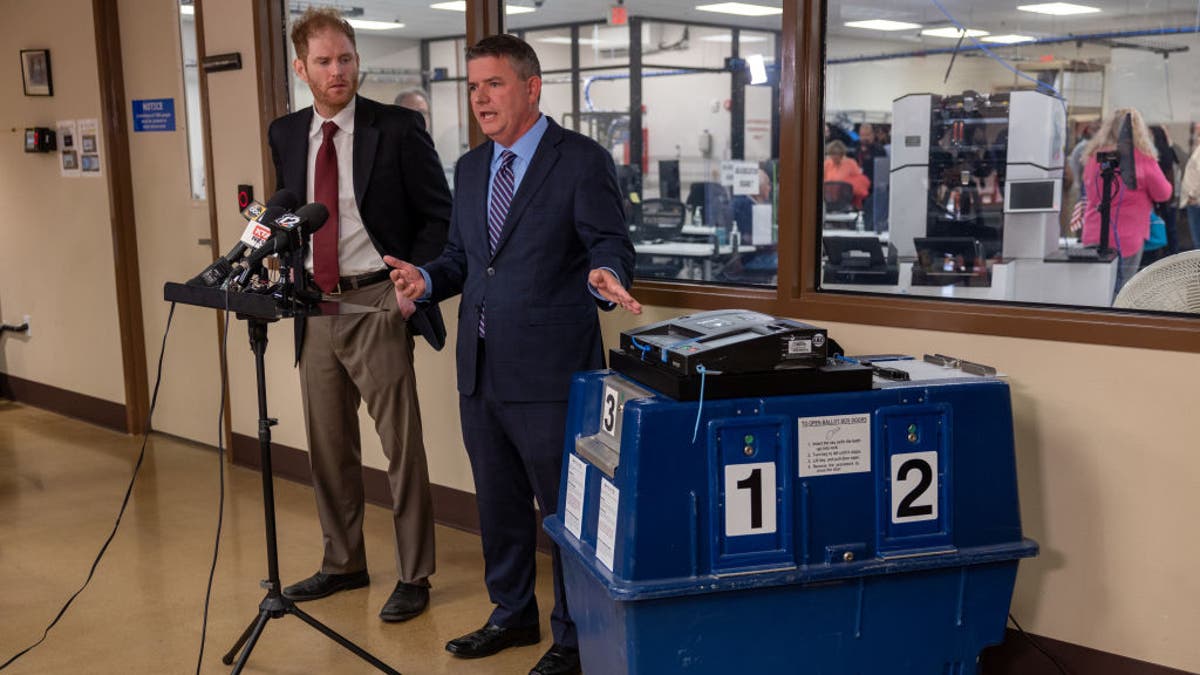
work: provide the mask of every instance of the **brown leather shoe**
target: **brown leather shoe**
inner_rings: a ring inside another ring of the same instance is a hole
[[[398,582],[394,590],[380,612],[380,618],[386,622],[402,622],[418,616],[427,608],[429,601],[429,587],[420,585]]]
[[[369,576],[366,570],[358,572],[343,574],[326,574],[322,572],[318,572],[310,577],[285,588],[282,592],[284,596],[296,602],[300,602],[322,598],[337,592],[369,586]]]
[[[555,643],[538,662],[528,675],[577,675],[582,672],[578,648],[566,647]]]
[[[509,647],[536,644],[540,639],[540,630],[537,624],[525,627],[506,628],[489,623],[476,631],[450,641],[446,645],[447,651],[461,658],[477,658],[489,656]]]

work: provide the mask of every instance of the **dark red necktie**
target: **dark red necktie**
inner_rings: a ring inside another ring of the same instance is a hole
[[[338,206],[338,167],[336,149],[332,139],[339,129],[333,121],[327,121],[322,126],[323,140],[316,156],[314,183],[314,200],[327,208],[329,213],[326,225],[313,234],[313,277],[318,287],[325,292],[331,292],[336,288],[339,277],[338,252],[339,227]]]

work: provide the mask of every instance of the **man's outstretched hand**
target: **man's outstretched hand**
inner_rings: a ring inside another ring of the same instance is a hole
[[[388,266],[393,268],[389,275],[395,289],[397,304],[406,320],[415,310],[414,301],[422,297],[426,290],[424,278],[420,271],[410,263],[400,260],[389,255],[384,255],[384,261]]]
[[[594,269],[589,272],[588,282],[600,295],[624,309],[636,315],[640,314],[642,310],[641,304],[633,298],[616,277],[606,269]],[[418,277],[421,272],[417,271]]]

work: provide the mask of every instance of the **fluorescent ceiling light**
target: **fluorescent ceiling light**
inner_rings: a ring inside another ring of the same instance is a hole
[[[701,41],[705,41],[721,43],[732,43],[732,35],[727,33],[708,35],[700,38]],[[766,42],[768,38],[764,36],[746,35],[741,35],[739,38],[740,43],[744,44],[749,43],[753,43]]]
[[[188,4],[184,5],[180,5],[179,10],[181,15],[185,15],[190,16],[194,15],[195,11],[195,6],[192,4]]]
[[[624,47],[628,46],[628,40],[603,40],[591,38],[585,38],[581,37],[579,40],[579,45],[589,46]],[[571,45],[571,38],[566,36],[553,36],[551,37],[537,38],[536,41],[542,43],[567,45]]]
[[[453,11],[465,12],[466,8],[466,0],[454,0],[452,1],[435,3],[430,5],[430,8],[435,9]],[[536,10],[532,7],[508,4],[506,2],[505,9],[506,15],[531,13]]]
[[[696,6],[695,9],[702,11],[730,14],[753,17],[769,16],[782,14],[782,8],[738,2],[726,2]]]
[[[767,76],[763,54],[749,54],[746,59],[751,77],[751,85],[767,83]]]
[[[847,27],[884,31],[895,31],[916,29],[921,28],[920,24],[882,19],[873,19],[869,20],[864,20],[847,22],[843,25]]]
[[[386,30],[403,28],[405,23],[366,20],[350,18],[346,20],[353,28],[361,30]]]
[[[1002,44],[1014,44],[1035,41],[1035,37],[1023,35],[1011,34],[1001,35],[984,37],[982,40],[984,42]]]
[[[1017,10],[1059,16],[1094,13],[1102,11],[1096,7],[1060,2],[1053,2],[1051,3],[1044,3],[1018,6]]]
[[[951,26],[946,27],[925,29],[921,31],[921,35],[945,38],[958,39],[964,35],[957,27]],[[978,37],[990,35],[988,31],[967,28],[965,32],[966,37]]]

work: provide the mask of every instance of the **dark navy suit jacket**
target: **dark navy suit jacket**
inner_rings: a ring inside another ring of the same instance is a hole
[[[451,206],[449,191],[441,165],[420,113],[357,96],[355,110],[352,165],[354,192],[364,227],[378,252],[420,264],[436,257],[444,246]],[[311,106],[273,121],[269,128],[269,141],[276,174],[277,189],[287,188],[308,200],[307,187],[309,132],[314,112]],[[437,305],[426,305],[409,321],[439,350],[444,337],[444,325]]]
[[[465,395],[475,394],[477,379],[478,324],[481,310],[486,306],[486,357],[494,385],[491,394],[499,400],[516,401],[566,400],[572,372],[603,367],[604,361],[597,308],[610,309],[609,303],[597,300],[588,289],[587,276],[591,269],[607,267],[616,272],[620,282],[628,288],[632,281],[634,252],[625,223],[613,162],[607,151],[587,137],[564,129],[548,118],[549,125],[514,196],[494,255],[490,252],[487,233],[488,187],[494,143],[487,142],[465,154],[456,165],[454,200],[448,244],[440,257],[424,267],[431,280],[431,300],[438,301],[461,293],[457,340],[458,390]]]

